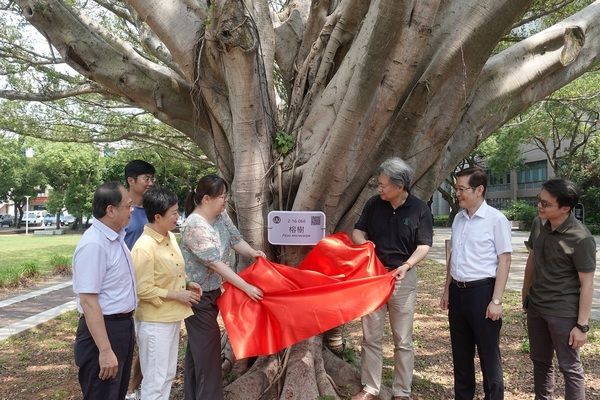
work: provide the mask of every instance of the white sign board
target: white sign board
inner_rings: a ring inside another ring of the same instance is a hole
[[[314,245],[325,236],[325,213],[318,211],[271,211],[268,215],[268,239],[269,243],[277,245]]]

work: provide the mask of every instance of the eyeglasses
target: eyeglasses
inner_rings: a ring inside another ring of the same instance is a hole
[[[220,198],[224,200],[228,200],[228,194],[226,193],[223,194],[218,196],[216,196],[216,198]]]
[[[537,196],[537,204],[542,208],[550,208],[556,205],[558,204],[550,203],[547,201],[540,198],[540,196]]]
[[[455,187],[453,188],[455,193],[461,193],[466,191],[470,189],[474,190],[476,188],[474,187]]]
[[[139,178],[145,182],[147,183],[152,182],[153,184],[156,180],[155,176],[153,175],[138,175],[136,178],[136,179]]]

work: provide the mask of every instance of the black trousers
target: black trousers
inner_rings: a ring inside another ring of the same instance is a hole
[[[219,311],[216,302],[221,293],[219,289],[202,293],[200,302],[192,306],[194,314],[185,319],[188,341],[185,358],[184,377],[184,400],[223,400],[222,374],[221,369],[221,353],[220,330],[217,320]]]
[[[74,348],[75,362],[79,369],[78,377],[84,400],[120,400],[125,398],[130,376],[134,343],[134,325],[133,318],[105,319],[106,330],[112,349],[118,360],[119,369],[116,377],[108,380],[100,380],[99,375],[100,370],[99,363],[99,352],[88,328],[84,317],[80,317],[78,325]]]
[[[456,400],[473,400],[476,386],[474,359],[476,348],[479,357],[483,378],[483,387],[486,400],[502,400],[504,396],[503,376],[499,343],[500,332],[502,324],[501,319],[496,321],[485,318],[486,310],[493,295],[494,281],[490,279],[489,283],[480,286],[468,288],[460,288],[453,283],[450,284],[449,299],[449,320],[451,339],[454,370],[454,387]]]

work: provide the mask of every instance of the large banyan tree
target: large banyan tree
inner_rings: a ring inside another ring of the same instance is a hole
[[[95,95],[141,109],[193,140],[231,184],[236,220],[245,238],[255,246],[266,249],[266,216],[269,210],[321,210],[327,215],[327,232],[350,229],[371,191],[368,182],[378,164],[386,157],[398,154],[416,169],[413,193],[427,200],[439,184],[477,144],[514,116],[597,65],[600,48],[600,1],[548,0],[290,0],[283,2],[260,0],[2,0],[5,9],[14,11],[36,28],[51,45],[53,52],[23,49],[5,39],[3,56],[40,71],[64,62],[80,74],[79,78],[56,69],[52,90],[27,90],[4,87],[0,96],[8,99],[42,101]],[[294,347],[286,356],[287,373],[280,371],[281,361],[277,356],[261,358],[244,375],[226,388],[229,398],[259,398],[264,391],[267,398],[317,398],[326,394],[338,398],[332,380],[358,389],[355,374],[321,348],[317,338]],[[554,13],[569,9],[572,15],[552,21]],[[293,262],[294,253],[286,253],[287,261]]]

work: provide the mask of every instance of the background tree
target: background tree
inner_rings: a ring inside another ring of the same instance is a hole
[[[498,132],[487,139],[473,152],[485,160],[486,166],[495,174],[501,175],[522,166],[523,162],[522,148],[527,145],[538,149],[545,155],[549,166],[555,176],[573,180],[580,188],[585,195],[583,197],[589,222],[600,222],[600,216],[595,205],[600,199],[594,200],[598,181],[598,146],[600,126],[599,114],[600,106],[600,72],[596,70],[586,74],[581,78],[557,91],[546,99],[527,110],[498,130]]]
[[[596,65],[600,51],[600,1],[465,0],[437,1],[358,0],[330,1],[290,0],[272,10],[267,0],[172,1],[140,0],[117,1],[3,0],[0,4],[32,24],[50,42],[49,51],[27,43],[28,30],[4,28],[3,59],[10,85],[1,95],[10,100],[58,101],[73,96],[92,102],[120,103],[141,109],[190,138],[230,183],[239,228],[250,243],[273,253],[266,243],[265,218],[271,209],[322,210],[327,216],[327,231],[350,229],[373,188],[367,184],[376,166],[389,155],[400,155],[417,169],[412,193],[426,200],[469,151],[508,120]],[[317,338],[292,348],[283,374],[278,356],[258,360],[246,375],[229,385],[226,393],[235,398],[273,397],[314,399],[324,395],[338,396],[325,371],[341,381],[345,367],[324,356]],[[280,254],[291,263],[302,253],[296,247]],[[556,24],[535,34],[542,26],[534,21],[552,17]],[[56,65],[68,65],[81,75],[68,74]],[[280,389],[270,382],[280,376],[284,382]],[[510,42],[500,42],[511,31]],[[3,26],[15,25],[6,17]],[[132,107],[123,114],[135,114]]]
[[[100,182],[103,166],[100,159],[100,151],[97,146],[89,144],[65,143],[56,143],[38,140],[34,142],[36,152],[48,185],[52,187],[51,197],[54,203],[61,197],[64,203],[57,212],[60,213],[64,207],[76,218],[76,222],[71,226],[76,230],[84,215],[91,215],[91,203],[94,190]]]
[[[0,171],[2,171],[0,181],[0,199],[13,202],[15,207],[15,224],[18,228],[21,226],[24,210],[26,206],[26,195],[34,199],[42,189],[45,184],[45,178],[41,171],[38,160],[33,153],[29,158],[26,154],[29,147],[23,139],[19,138],[4,136],[0,136]],[[30,202],[29,210],[34,210]]]
[[[46,210],[51,214],[55,215],[55,222],[56,227],[60,227],[60,222],[61,218],[60,218],[64,208],[64,193],[53,189],[49,189],[49,193],[48,198],[46,202]]]

